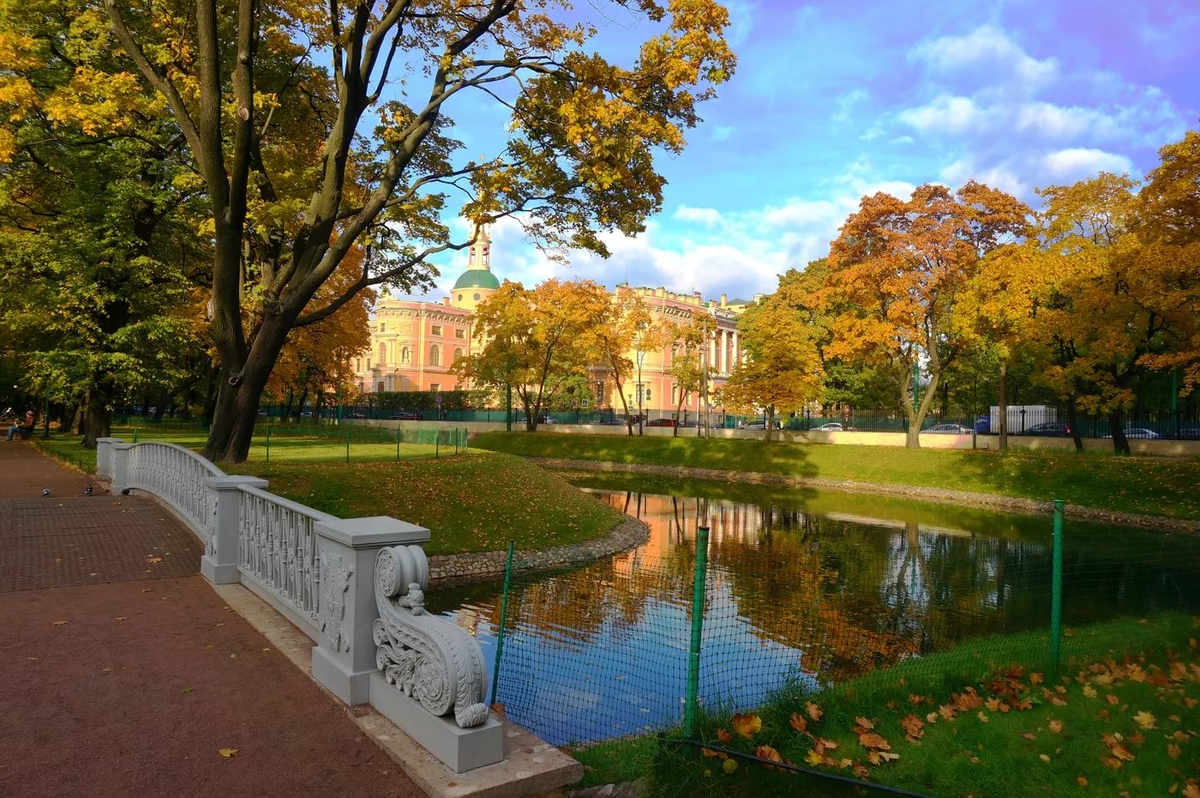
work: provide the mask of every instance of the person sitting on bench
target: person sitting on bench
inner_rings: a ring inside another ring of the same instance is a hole
[[[35,428],[34,414],[31,409],[25,413],[23,421],[15,423],[8,428],[6,441],[12,441],[15,435],[23,435],[27,436],[33,432]]]

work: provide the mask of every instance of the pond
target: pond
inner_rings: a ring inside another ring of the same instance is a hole
[[[649,524],[651,537],[640,547],[574,570],[523,576],[511,587],[497,698],[510,718],[555,745],[625,736],[679,724],[689,650],[696,528],[704,523],[710,528],[700,690],[706,707],[751,708],[790,678],[826,685],[985,636],[1048,628],[1050,615],[1052,567],[1051,519],[879,497],[610,475],[572,480],[601,500]],[[1064,538],[1063,617],[1065,627],[1165,610],[1200,611],[1200,538],[1067,520]],[[476,634],[491,669],[494,660],[502,590],[497,583],[430,593],[426,604]]]

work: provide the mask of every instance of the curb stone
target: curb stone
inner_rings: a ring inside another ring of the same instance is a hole
[[[871,483],[754,472],[743,472],[689,467],[543,458],[527,458],[542,467],[598,472],[636,473],[670,477],[736,483],[819,488],[854,493],[882,494],[914,498],[944,504],[965,505],[1038,515],[1050,515],[1053,510],[1053,503],[1016,497],[882,483]],[[1073,518],[1172,532],[1200,534],[1200,521],[1121,512],[1067,504],[1066,515]]]
[[[603,537],[539,551],[516,551],[514,561],[514,570],[527,571],[546,570],[590,562],[639,546],[649,538],[650,528],[645,522],[632,518],[627,518]],[[430,582],[432,588],[440,588],[491,580],[503,576],[507,555],[506,551],[498,551],[429,556]]]

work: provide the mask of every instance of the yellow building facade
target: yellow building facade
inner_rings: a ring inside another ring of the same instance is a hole
[[[473,313],[478,304],[496,292],[501,284],[490,268],[491,243],[486,231],[481,231],[468,251],[468,266],[441,303],[389,298],[379,300],[370,324],[371,345],[354,360],[355,384],[361,393],[400,391],[447,391],[465,387],[450,369],[456,358],[470,354],[481,343],[474,338]],[[613,293],[633,291],[656,318],[678,325],[687,324],[695,310],[706,310],[714,321],[706,358],[710,393],[722,386],[741,356],[736,320],[744,302],[729,303],[723,294],[720,300],[704,300],[699,293],[681,294],[666,289],[620,285]],[[672,415],[679,404],[679,389],[670,372],[678,346],[666,346],[659,350],[627,353],[634,371],[622,386],[630,412],[660,416]],[[614,381],[600,368],[591,373],[588,410],[624,409]],[[700,393],[693,391],[684,397],[681,420],[694,420],[703,409]]]

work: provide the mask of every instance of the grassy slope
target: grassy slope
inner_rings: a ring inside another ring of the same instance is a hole
[[[810,444],[770,443],[752,440],[567,435],[496,432],[481,435],[472,440],[472,446],[519,455],[748,471],[848,481],[897,484],[1041,499],[1063,498],[1069,503],[1096,508],[1193,519],[1200,518],[1200,460],[1122,457],[1092,453],[1016,450],[1005,453],[991,451],[945,450]]]
[[[735,734],[728,747],[752,753],[761,744],[773,746],[786,759],[802,764],[813,742],[790,727],[791,712],[805,713],[806,701],[814,701],[825,714],[807,730],[838,745],[835,756],[862,762],[866,754],[853,731],[857,717],[868,718],[900,759],[871,769],[870,780],[940,796],[1114,795],[1139,784],[1149,794],[1165,794],[1172,784],[1180,791],[1186,778],[1200,777],[1200,740],[1195,735],[1200,717],[1193,702],[1200,697],[1200,665],[1163,688],[1127,677],[1089,686],[1094,694],[1085,693],[1079,677],[1095,678],[1087,667],[1111,655],[1120,663],[1126,655],[1144,656],[1140,666],[1151,676],[1157,667],[1168,673],[1169,651],[1181,652],[1184,662],[1197,663],[1196,637],[1200,619],[1168,614],[1152,620],[1124,619],[1077,629],[1064,643],[1064,677],[1061,683],[1047,677],[1047,687],[1062,689],[1059,706],[1046,701],[1041,687],[1031,687],[1027,675],[1020,678],[1035,700],[1032,710],[1003,712],[982,707],[931,723],[925,717],[969,686],[975,686],[986,700],[989,696],[979,680],[1012,662],[1027,663],[1026,674],[1045,666],[1046,635],[1031,633],[968,643],[949,651],[910,661],[819,694],[785,693],[759,712],[763,729],[748,740]],[[683,747],[664,755],[653,737],[604,743],[576,752],[592,783],[653,772],[653,793],[660,795],[855,795],[826,781],[804,776],[774,774],[743,760],[733,775],[723,772],[720,760],[700,757],[695,748]],[[1120,732],[1135,758],[1117,770],[1103,764],[1109,752],[1101,735]],[[715,713],[701,720],[700,738],[716,742],[718,729],[734,730],[729,716]],[[919,744],[907,742],[899,721],[911,713],[924,722]],[[1155,729],[1140,729],[1133,715],[1145,711],[1155,716]],[[1168,742],[1181,746],[1177,758],[1171,758]],[[1076,781],[1081,775],[1089,782],[1086,790]],[[1139,730],[1146,739],[1136,745]]]
[[[268,478],[271,492],[340,517],[388,515],[431,529],[432,539],[425,549],[431,554],[500,550],[512,539],[519,549],[541,549],[603,536],[624,518],[622,514],[586,495],[562,479],[516,457],[487,452],[476,452],[455,457],[406,459],[399,462],[343,462],[345,448],[331,452],[328,444],[318,441],[306,448],[299,440],[288,462],[276,462],[276,441],[272,440],[272,463],[254,457],[236,467],[236,472]],[[45,451],[86,472],[95,471],[95,451],[83,449],[73,436],[53,436],[47,441],[37,441]],[[156,438],[196,447],[204,443],[197,433],[168,433]],[[353,458],[357,448],[373,444],[350,444]],[[312,460],[324,452],[328,454],[324,463]]]

